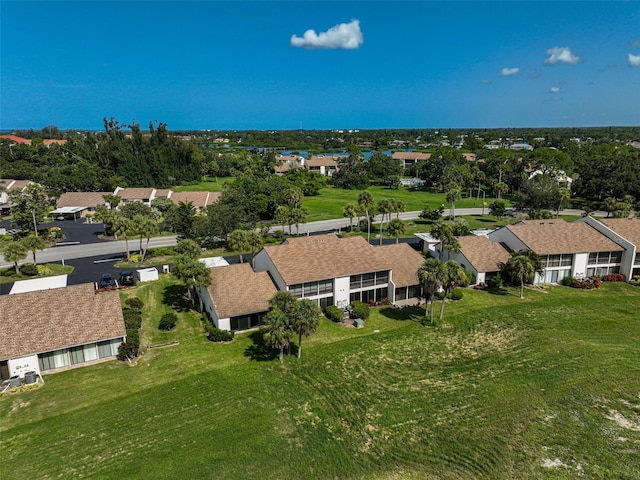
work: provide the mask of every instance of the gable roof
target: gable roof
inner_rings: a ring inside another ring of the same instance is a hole
[[[620,251],[624,248],[608,238],[586,223],[580,222],[568,223],[560,218],[552,220],[526,220],[514,225],[509,225],[505,227],[513,233],[531,250],[540,255],[562,254],[610,251]]]
[[[319,167],[323,166],[328,167],[337,167],[336,157],[330,156],[313,156],[308,160],[306,161],[306,165],[309,169],[309,167]]]
[[[31,140],[21,137],[14,135],[9,134],[5,135],[0,135],[0,138],[9,140],[15,142],[19,144],[31,144]]]
[[[21,180],[7,179],[3,179],[2,181],[5,188],[7,192],[18,190],[23,190],[27,186],[33,182],[30,180]]]
[[[392,266],[392,281],[396,287],[402,287],[416,285],[419,283],[417,276],[417,271],[424,262],[424,257],[407,243],[399,243],[375,247],[385,256]]]
[[[640,218],[634,217],[636,218],[605,218],[599,219],[599,221],[622,237],[635,245],[636,249],[640,249]]]
[[[140,200],[151,199],[155,189],[151,188],[123,188],[117,187],[115,194],[123,199],[128,200]]]
[[[187,203],[192,202],[193,206],[197,208],[203,208],[212,203],[220,196],[220,192],[192,191],[185,191],[183,192],[172,192],[169,198],[173,203],[177,204],[181,202]]]
[[[106,203],[103,197],[105,195],[110,194],[110,192],[66,192],[60,196],[56,203],[56,208],[69,207],[90,207],[94,208],[98,205],[101,205]]]
[[[508,262],[511,255],[506,248],[497,242],[493,242],[484,236],[469,235],[457,237],[460,247],[460,252],[477,272],[494,272],[500,270],[500,265]]]
[[[378,271],[391,270],[391,264],[381,252],[367,243],[362,237],[354,237],[340,238],[333,234],[292,238],[282,245],[264,247],[264,251],[271,259],[274,265],[287,285],[347,276]]]
[[[267,311],[269,307],[269,301],[277,291],[276,287],[267,272],[254,272],[249,263],[244,263],[211,268],[212,283],[207,288],[218,318],[228,318]]]
[[[415,152],[406,152],[395,152],[391,155],[393,159],[404,160],[412,160],[416,161],[423,160],[427,160],[431,158],[431,154],[427,153]]]
[[[11,295],[0,296],[0,359],[11,358],[125,336],[125,326],[118,292],[95,293],[93,284],[88,283],[55,289]]]

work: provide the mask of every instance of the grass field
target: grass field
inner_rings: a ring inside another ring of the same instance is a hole
[[[353,479],[507,479],[640,478],[640,331],[638,315],[640,289],[622,284],[605,284],[600,291],[584,291],[555,286],[543,291],[527,290],[523,301],[512,291],[502,297],[466,289],[464,300],[446,305],[444,323],[425,327],[417,323],[423,310],[383,308],[374,311],[364,328],[356,330],[324,321],[317,333],[305,340],[302,360],[287,356],[282,367],[272,352],[260,346],[257,333],[237,335],[233,344],[211,344],[203,336],[198,317],[185,308],[181,288],[163,275],[159,281],[126,291],[139,296],[149,305],[159,301],[158,309],[145,308],[142,344],[179,340],[178,346],[147,350],[134,367],[114,361],[45,376],[46,384],[40,388],[0,397],[0,479],[92,477],[96,478]],[[179,322],[174,332],[158,332],[155,327],[163,311],[178,310]]]
[[[59,275],[67,275],[72,273],[74,269],[73,266],[48,263],[50,264],[39,264],[49,269],[48,274],[39,275],[32,277],[24,275],[21,273],[16,274],[14,267],[7,268],[0,271],[0,283],[12,283],[16,281]]]

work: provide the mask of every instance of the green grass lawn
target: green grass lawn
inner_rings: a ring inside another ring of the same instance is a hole
[[[45,274],[34,276],[27,276],[20,273],[16,274],[14,266],[3,270],[0,273],[0,284],[5,283],[12,283],[16,281],[60,275],[67,275],[73,272],[74,268],[69,265],[53,264],[39,264],[39,266],[47,267],[49,271]]]
[[[177,186],[171,188],[171,190],[178,192],[187,191],[200,191],[221,192],[225,183],[234,181],[234,177],[217,177],[217,182],[214,177],[207,177],[207,179],[200,182],[187,185]]]
[[[92,477],[96,478],[339,479],[473,479],[549,479],[598,478],[640,478],[640,331],[638,315],[640,289],[622,284],[605,284],[600,291],[584,291],[561,287],[525,291],[525,300],[519,300],[515,289],[501,296],[466,289],[463,300],[446,304],[444,322],[424,327],[419,322],[423,309],[377,308],[361,330],[322,321],[318,332],[304,341],[301,361],[289,356],[281,367],[274,352],[260,346],[258,333],[238,334],[233,344],[209,344],[201,330],[199,317],[186,308],[181,289],[166,275],[158,281],[121,292],[145,300],[142,344],[179,340],[177,346],[147,349],[135,366],[110,362],[45,376],[46,384],[40,388],[0,397],[0,479]],[[177,310],[179,321],[173,332],[158,332],[156,325],[163,311]]]

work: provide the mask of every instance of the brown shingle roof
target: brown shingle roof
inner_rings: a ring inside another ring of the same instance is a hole
[[[428,160],[432,155],[428,153],[412,152],[395,152],[391,155],[393,159],[404,160],[416,160],[414,161],[423,160]]]
[[[637,249],[640,249],[640,218],[610,218],[600,219],[601,222],[616,233],[622,237],[635,245]]]
[[[119,296],[117,292],[94,293],[94,286],[89,283],[62,288],[11,295],[0,295],[0,359],[10,358],[120,337],[126,335]]]
[[[177,204],[181,202],[187,203],[192,202],[193,206],[197,208],[204,208],[215,200],[219,194],[218,192],[194,191],[186,191],[184,192],[173,192],[169,198],[173,203]]]
[[[56,208],[67,207],[90,207],[94,208],[98,205],[105,204],[103,196],[108,194],[111,192],[67,192],[62,194],[56,203]]]
[[[119,190],[116,194],[123,199],[128,200],[141,200],[150,199],[154,189],[152,188],[127,188]]]
[[[207,289],[212,300],[218,318],[227,318],[267,311],[269,307],[268,303],[277,291],[276,287],[267,272],[254,272],[248,263],[211,268],[212,282]]]
[[[619,251],[623,248],[587,224],[580,222],[568,223],[561,219],[553,220],[529,220],[505,227],[511,231],[531,250],[541,255],[579,253],[607,251]]]
[[[33,183],[31,180],[12,180],[14,181],[9,180],[8,182],[13,182],[11,183],[7,183],[6,186],[6,190],[10,192],[13,191],[20,191],[30,184]]]
[[[406,243],[395,244],[387,245],[375,248],[382,252],[392,266],[392,280],[396,287],[402,287],[416,285],[418,284],[417,271],[424,262],[424,257],[409,245]]]
[[[391,265],[382,253],[368,244],[366,240],[360,237],[339,238],[332,234],[295,238],[282,245],[264,247],[264,249],[287,285],[359,274],[378,271],[391,270]]]
[[[160,189],[156,190],[155,198],[166,198],[168,197],[171,190],[167,189]]]
[[[500,243],[494,242],[483,236],[470,235],[457,237],[460,247],[460,252],[478,272],[494,272],[500,270],[500,265],[508,262],[511,255]]]
[[[306,163],[306,167],[319,167],[323,166],[328,167],[337,167],[336,158],[331,156],[312,156]]]

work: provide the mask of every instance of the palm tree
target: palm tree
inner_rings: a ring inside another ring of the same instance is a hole
[[[380,229],[379,244],[382,245],[383,235],[383,226],[386,214],[390,215],[392,207],[391,203],[389,199],[383,199],[378,202],[377,210],[381,215],[380,225]]]
[[[291,327],[294,332],[298,334],[298,351],[297,355],[298,359],[301,358],[302,342],[302,336],[308,336],[315,332],[319,325],[321,310],[315,302],[308,299],[303,299],[298,301],[297,302],[296,315],[291,323]]]
[[[443,317],[444,307],[446,296],[454,290],[456,286],[464,285],[466,282],[466,275],[463,268],[456,261],[450,260],[445,262],[443,268],[442,287],[444,291],[444,296],[442,300],[440,312],[440,321]]]
[[[494,187],[498,199],[501,200],[503,195],[507,193],[509,189],[508,185],[506,183],[500,181],[500,182],[496,183]]]
[[[37,263],[36,258],[36,250],[43,250],[46,246],[44,240],[40,236],[34,235],[29,235],[21,240],[22,245],[28,250],[32,252],[33,258],[33,263],[35,264]]]
[[[258,231],[254,230],[247,231],[247,243],[251,252],[252,258],[252,266],[255,271],[255,256],[258,251],[262,248],[264,244],[264,240],[262,236]]]
[[[397,245],[399,242],[399,236],[403,234],[406,230],[406,226],[403,221],[398,218],[394,218],[396,219],[391,220],[388,225],[387,230],[390,236],[395,236]]]
[[[264,342],[268,346],[279,350],[279,359],[280,363],[283,363],[283,356],[284,348],[288,346],[290,342],[290,331],[288,327],[286,315],[278,308],[274,308],[266,314],[264,323],[261,327]]]
[[[106,194],[102,196],[106,203],[110,204],[109,205],[108,209],[113,210],[115,210],[118,206],[121,201],[121,197],[117,195],[111,194]]]
[[[160,229],[159,225],[156,221],[151,218],[147,217],[143,217],[138,227],[138,231],[140,235],[146,237],[146,242],[145,246],[143,250],[141,261],[144,261],[148,248],[151,236],[158,233]]]
[[[426,305],[425,308],[425,318],[430,317],[431,324],[433,322],[433,301],[435,294],[441,286],[444,273],[444,265],[440,260],[433,258],[428,258],[424,263],[417,271],[417,275],[424,292]]]
[[[291,187],[283,192],[283,198],[288,205],[294,209],[298,209],[302,200],[304,196],[303,192],[300,188],[296,187]]]
[[[604,209],[607,213],[607,217],[610,217],[612,212],[616,210],[618,203],[617,199],[616,199],[612,197],[608,197],[603,201],[602,205],[603,211]]]
[[[450,252],[460,252],[460,245],[458,239],[451,233],[444,236],[441,240],[441,252],[446,249],[447,253],[447,260],[450,260]]]
[[[243,259],[242,252],[243,252],[249,249],[249,245],[248,240],[247,231],[240,229],[238,229],[231,232],[228,237],[227,241],[227,245],[229,249],[234,251],[238,251],[240,256],[240,263],[243,263]]]
[[[540,256],[531,250],[523,249],[514,253],[507,263],[503,266],[503,270],[507,272],[512,278],[518,280],[520,284],[520,297],[522,300],[523,296],[524,282],[532,278],[536,273],[541,274],[544,272]]]
[[[461,193],[459,189],[458,188],[454,188],[450,190],[449,190],[446,195],[446,199],[450,204],[450,215],[454,220],[455,218],[455,201],[461,198]]]
[[[406,204],[402,201],[398,200],[394,200],[395,207],[394,210],[396,214],[396,218],[398,219],[399,218],[399,214],[405,212],[406,210]]]
[[[440,243],[439,259],[442,260],[442,258],[444,247],[444,240],[453,236],[451,225],[447,223],[442,220],[438,220],[432,224],[430,231],[431,236],[436,239],[440,240],[441,244]]]
[[[369,192],[365,190],[360,193],[358,197],[358,204],[362,206],[365,210],[365,213],[367,221],[367,242],[370,242],[370,231],[371,227],[370,216],[369,212],[374,202],[373,195]]]
[[[126,249],[127,261],[130,262],[130,253],[128,241],[128,236],[133,229],[132,221],[120,215],[115,217],[113,226],[114,234],[116,237],[120,235],[125,238],[125,245]]]
[[[182,254],[175,257],[173,270],[173,274],[184,283],[187,289],[188,298],[190,303],[193,303],[193,297],[192,293],[200,286],[208,286],[211,282],[211,274],[210,269],[206,267],[203,263],[187,255]]]
[[[18,262],[23,259],[27,257],[28,250],[22,243],[15,241],[11,241],[7,242],[3,242],[0,246],[5,260],[10,262],[14,262],[15,271],[17,275],[19,272]]]
[[[350,230],[352,233],[353,229],[353,219],[356,215],[356,209],[354,205],[352,204],[347,204],[343,209],[343,217],[351,219],[350,220]]]
[[[571,198],[571,194],[570,190],[566,187],[560,187],[558,190],[558,204],[556,212],[556,217],[560,216],[559,215],[560,210],[564,208],[567,203],[570,199]]]
[[[306,223],[306,209],[295,208],[295,209],[290,210],[290,221],[296,225],[296,235],[300,234],[299,233],[299,223]]]

